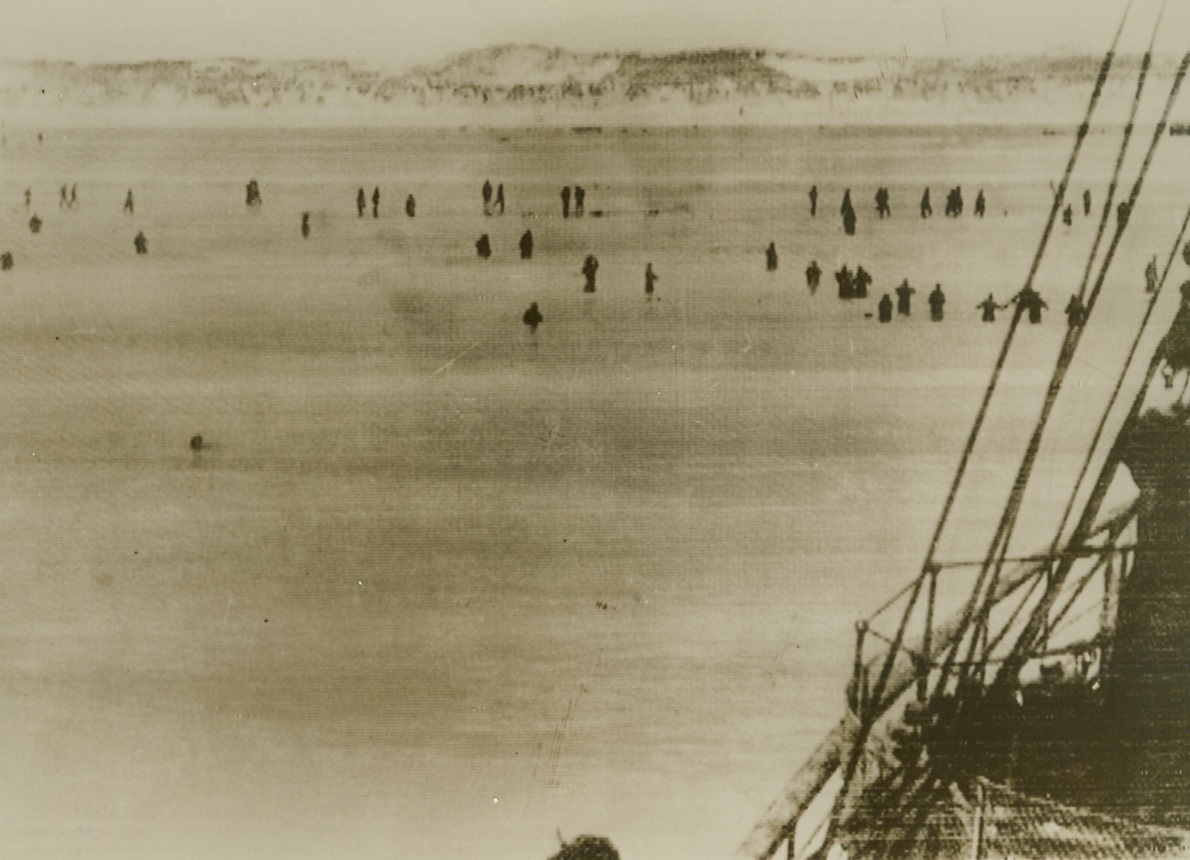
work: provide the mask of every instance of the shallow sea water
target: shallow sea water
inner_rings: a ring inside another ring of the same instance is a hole
[[[626,860],[728,856],[788,777],[841,712],[854,620],[877,606],[918,568],[1007,322],[982,326],[974,305],[990,291],[1004,301],[1022,285],[1071,142],[1037,128],[783,130],[117,131],[8,132],[0,181],[0,232],[17,265],[0,279],[0,526],[6,561],[0,583],[1,854],[25,858],[543,858],[579,832],[608,835]],[[1039,463],[1037,512],[1023,517],[1021,547],[1045,531],[1045,512],[1063,495],[1143,304],[1143,261],[1169,250],[1187,190],[1170,169],[1159,160],[1104,292],[1103,313]],[[1044,325],[1024,328],[943,549],[950,557],[984,552],[1063,333],[1062,305],[1077,285],[1095,222],[1079,213],[1072,228],[1057,227],[1037,283],[1052,309]],[[1117,134],[1093,134],[1073,188],[1104,197]],[[865,315],[904,277],[917,288],[912,316],[883,327]],[[867,303],[838,301],[831,273],[844,262],[871,270],[876,282]],[[588,217],[561,219],[557,191],[566,183],[586,186]],[[478,191],[485,178],[506,184],[507,213],[485,218]],[[355,190],[381,186],[381,217],[355,217]],[[847,186],[861,217],[857,236],[843,236],[837,208]],[[929,323],[924,298],[936,281],[947,291],[946,322]],[[584,296],[579,268],[588,252],[599,257],[598,292]],[[962,184],[967,214],[943,218],[946,188]],[[871,201],[877,185],[890,187],[894,217],[879,222]],[[534,338],[519,320],[531,300],[546,318]],[[526,228],[537,238],[533,261],[518,260],[515,242]],[[79,207],[59,209],[58,186],[78,182]],[[801,272],[815,258],[826,273],[812,296]],[[243,184],[258,179],[265,204],[246,210]],[[653,303],[642,293],[645,262],[661,276]],[[936,215],[921,220],[916,202],[928,182]],[[477,260],[472,243],[490,233],[494,258]],[[780,270],[765,272],[763,248],[777,244]],[[989,198],[984,220],[970,215],[978,188]],[[819,186],[819,216],[810,219],[806,191]],[[132,254],[137,230],[147,234],[149,255]],[[36,237],[24,225],[34,210],[46,221]],[[300,238],[300,212],[311,212],[312,236]],[[131,186],[137,214],[119,209]]]

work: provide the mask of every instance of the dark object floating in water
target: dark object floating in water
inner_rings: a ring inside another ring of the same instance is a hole
[[[568,843],[563,841],[560,850],[549,859],[551,860],[621,860],[618,852],[607,838],[588,835],[581,835]]]
[[[40,230],[42,225],[42,221],[37,215],[33,215],[29,222],[29,227],[32,233],[37,234]]]
[[[0,270],[7,271],[11,270],[13,267],[13,256],[10,252],[6,252],[0,255]]]
[[[190,448],[196,452],[201,451],[203,447],[203,437],[200,435],[193,435],[190,440]]]

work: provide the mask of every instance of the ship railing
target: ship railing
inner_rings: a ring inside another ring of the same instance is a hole
[[[930,689],[943,689],[960,675],[976,675],[981,684],[986,680],[985,669],[1001,664],[1009,655],[1003,649],[1015,645],[1023,624],[1048,587],[1057,564],[1071,563],[1075,572],[1066,578],[1061,595],[1048,614],[1045,632],[1027,653],[1027,660],[1038,661],[1074,647],[1074,639],[1054,637],[1072,630],[1084,641],[1113,631],[1119,585],[1131,570],[1136,546],[1120,539],[1133,531],[1138,506],[1134,500],[1099,524],[1085,544],[1055,553],[1014,557],[984,599],[985,624],[964,626],[954,614],[939,621],[937,600],[939,581],[952,571],[977,566],[980,562],[956,561],[933,565],[871,614],[857,622],[852,676],[847,686],[847,713],[856,720],[873,719],[885,713],[912,685],[918,701],[926,702]],[[873,695],[873,678],[894,652],[885,692],[877,702]],[[881,629],[880,622],[888,615],[901,616],[903,626],[899,636]],[[958,659],[956,650],[970,645],[973,637],[979,637],[971,659]],[[1093,630],[1088,636],[1089,614],[1097,608],[1099,613]]]
[[[841,787],[843,761],[863,733],[862,752],[849,794],[856,796],[898,764],[890,740],[891,730],[900,724],[906,705],[927,703],[930,689],[947,689],[942,672],[949,671],[951,690],[960,678],[998,666],[1005,660],[1000,647],[1013,644],[1013,636],[1040,598],[1057,563],[1074,562],[1079,571],[1067,579],[1062,600],[1055,602],[1043,646],[1031,649],[1027,666],[1039,666],[1055,660],[1073,660],[1078,671],[1096,675],[1108,658],[1120,588],[1132,569],[1136,546],[1121,539],[1132,535],[1139,504],[1135,499],[1107,517],[1091,533],[1085,544],[1055,553],[1013,557],[986,600],[999,609],[990,613],[975,660],[946,659],[977,633],[956,614],[939,621],[936,604],[938,579],[978,563],[959,560],[933,566],[856,624],[854,673],[847,686],[845,715],[799,769],[739,851],[741,857],[773,857],[783,850],[789,859],[815,856],[822,845],[835,799]],[[900,637],[890,635],[879,626],[884,617],[899,613],[903,623],[912,618],[920,623],[916,633],[902,629]],[[873,697],[872,676],[886,664],[891,667],[879,701]],[[1093,610],[1099,612],[1095,632],[1088,637],[1079,626]],[[1062,636],[1070,629],[1077,635],[1069,639]],[[916,614],[910,603],[922,603]]]

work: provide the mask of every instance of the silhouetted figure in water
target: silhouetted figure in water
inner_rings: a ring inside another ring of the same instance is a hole
[[[490,181],[485,179],[484,183],[481,190],[482,195],[483,207],[485,215],[490,213],[490,207],[493,189]]]
[[[843,213],[843,226],[846,235],[851,236],[855,234],[856,226],[856,214],[854,210],[850,208]]]
[[[582,217],[584,213],[585,195],[585,188],[576,185],[574,191],[575,217]]]
[[[134,214],[134,201],[132,189],[129,189],[126,196],[123,207],[123,212],[129,214]]]
[[[503,215],[505,211],[505,200],[504,187],[501,182],[497,187],[495,197],[495,204],[499,209],[500,214]]]
[[[1042,320],[1042,309],[1049,309],[1047,304],[1031,286],[1026,285],[1022,290],[1011,299],[1010,303],[1017,303],[1017,315],[1027,314],[1030,324],[1039,324]]]
[[[932,207],[930,201],[930,192],[928,186],[923,193],[920,204],[920,214],[923,219],[932,216]]]
[[[1083,204],[1084,216],[1088,216],[1090,215],[1092,199],[1090,189],[1085,189],[1082,196]]]
[[[588,255],[585,260],[581,271],[585,278],[584,292],[591,293],[595,292],[596,286],[596,274],[599,264],[594,255]]]
[[[405,202],[405,211],[408,217],[412,218],[415,217],[416,209],[416,202],[413,195],[409,194]]]
[[[805,272],[807,285],[812,295],[815,294],[820,282],[821,270],[816,260],[810,262]]]
[[[43,222],[35,213],[28,223],[30,231],[34,234],[38,234],[41,228]]]
[[[72,183],[70,191],[69,208],[74,208],[78,204],[77,191],[77,183]]]
[[[143,232],[139,232],[134,239],[134,246],[136,254],[141,255],[147,254],[147,240]]]
[[[262,203],[259,186],[256,180],[251,180],[246,187],[246,205],[251,206],[258,206]]]
[[[1073,222],[1073,210],[1071,205],[1067,204],[1063,210],[1062,217],[1063,223],[1067,226],[1071,226]]]
[[[10,271],[13,267],[14,259],[11,252],[5,252],[0,255],[0,270],[5,271]]]
[[[571,190],[569,186],[564,186],[561,192],[562,210],[563,217],[564,219],[569,217],[571,193]]]
[[[853,211],[853,207],[850,195],[850,189],[845,189],[840,208],[840,214],[844,215],[849,211]]]
[[[906,278],[895,290],[897,297],[897,310],[900,315],[910,316],[911,298],[916,290],[910,286]]]
[[[310,226],[309,222],[310,216],[310,212],[303,212],[301,222],[301,233],[304,238],[308,238],[310,234]]]
[[[812,217],[816,216],[817,203],[818,199],[818,193],[817,186],[813,185],[809,192],[810,206],[810,213]]]
[[[476,241],[475,246],[479,257],[483,259],[489,259],[492,253],[489,236],[485,233]]]
[[[891,216],[891,210],[889,202],[889,193],[887,188],[882,187],[877,190],[875,195],[876,211],[880,219]]]
[[[530,230],[526,230],[519,241],[520,256],[522,260],[527,260],[532,258],[534,242],[533,234]]]
[[[939,283],[935,287],[930,293],[927,300],[930,307],[930,317],[932,321],[942,321],[944,313],[944,306],[946,299]]]
[[[854,292],[853,275],[845,263],[842,268],[835,273],[835,276],[838,287],[838,299],[849,300],[854,297]]]
[[[543,316],[539,311],[537,303],[533,302],[523,315],[522,319],[525,325],[529,326],[531,334],[535,334],[537,328],[543,321]]]
[[[960,187],[954,187],[948,194],[945,215],[951,217],[957,218],[961,216],[963,207],[963,201]]]
[[[645,280],[645,295],[651,300],[654,293],[655,282],[659,280],[658,276],[654,272],[651,262],[647,263],[644,276]]]
[[[1030,304],[1028,310],[1029,322],[1036,325],[1042,321],[1042,309],[1048,309],[1048,305],[1039,295],[1035,295]]]
[[[31,204],[31,188],[26,188],[24,194],[25,203],[25,207],[28,208]]]
[[[1121,201],[1117,207],[1117,218],[1119,227],[1123,228],[1126,224],[1129,216],[1129,206],[1127,201]]]
[[[1158,274],[1157,259],[1154,255],[1147,264],[1145,269],[1146,293],[1152,293],[1156,292],[1158,280]]]
[[[1081,326],[1085,323],[1086,317],[1086,309],[1080,298],[1076,295],[1072,295],[1066,307],[1064,312],[1067,316],[1068,326],[1072,328]]]
[[[982,188],[980,189],[977,194],[974,211],[976,216],[982,218],[985,216],[986,208],[986,202]]]
[[[887,323],[892,321],[893,303],[891,297],[886,292],[878,303],[878,319],[880,323]]]
[[[868,288],[872,282],[872,278],[868,272],[861,265],[858,266],[853,279],[852,286],[852,297],[859,299],[867,298],[868,292]]]
[[[975,307],[982,311],[981,321],[985,323],[995,323],[995,311],[1007,307],[998,305],[995,301],[993,296],[990,292],[986,299]]]
[[[380,199],[380,192],[378,187],[375,187],[371,198],[373,207],[373,217],[378,219],[378,214]]]
[[[766,267],[767,271],[776,271],[778,267],[778,255],[775,247],[775,243],[771,242],[765,251],[766,257]]]
[[[357,198],[357,207],[358,217],[363,218],[367,207],[367,198],[364,188],[360,187],[358,191]]]
[[[192,451],[196,452],[201,452],[204,444],[202,435],[195,435],[191,437],[189,444]]]

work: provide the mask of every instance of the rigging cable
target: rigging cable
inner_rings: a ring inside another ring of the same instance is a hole
[[[1076,546],[1084,542],[1094,522],[1119,460],[1118,438],[1101,469],[1089,499],[1068,543]],[[1060,563],[1050,586],[1036,610],[1034,618],[1022,633],[1013,649],[1014,665],[1019,665],[1023,654],[1033,646],[1034,641],[1044,627],[1043,621],[1056,600],[1058,592],[1073,563],[1072,557]],[[1164,286],[1175,256],[1190,225],[1189,207],[1178,235],[1168,258],[1156,293],[1151,301],[1140,330],[1132,345],[1128,361],[1132,360],[1161,290]],[[1145,376],[1122,427],[1129,427],[1139,415],[1147,392],[1161,362],[1159,353],[1151,359]],[[1123,372],[1117,382],[1108,408],[1101,417],[1092,449],[1092,454],[1104,429],[1110,410],[1122,388],[1124,377]],[[1091,458],[1089,454],[1068,504],[1066,516],[1072,511],[1078,488],[1089,469]],[[1002,669],[1000,681],[1007,682],[1009,678]]]
[[[1038,420],[1026,454],[987,556],[987,564],[998,553],[985,594],[990,593],[1001,574],[1039,446],[1053,406],[1094,303],[1093,298],[1085,307],[1083,325],[1068,328],[1041,414]],[[1141,102],[1152,57],[1152,52],[1166,5],[1163,0],[1155,20],[1148,47],[1142,59],[1135,95],[1132,102],[1110,181],[1108,192],[1077,295],[1079,303],[1083,301],[1102,238],[1111,219],[1113,201],[1122,168],[1131,140],[1136,116]],[[1115,235],[1101,268],[1101,275],[1096,284],[1095,296],[1102,283],[1116,246],[1127,224],[1129,214],[1135,201],[1133,196],[1118,222]],[[965,663],[969,665],[973,663],[981,631],[986,638],[986,627],[990,607],[985,599],[976,623],[977,631],[970,643]],[[1025,308],[1018,305],[1015,317],[1019,317]],[[974,590],[978,594],[982,590],[978,583]],[[1149,159],[1154,150],[1150,146]],[[1147,158],[1143,170],[1147,170]]]
[[[1013,493],[1006,515],[1009,520],[1009,528],[1014,525],[1025,486],[1029,479],[1046,425],[1083,330],[1083,326],[1069,327],[1048,389],[1045,401],[1014,484]],[[1161,117],[1156,126],[1149,147],[1126,204],[1129,213],[1133,210],[1150,167],[1157,146],[1164,132],[1171,112],[1190,63],[1190,53],[1186,53],[1179,65]],[[1086,304],[1086,313],[1088,317],[1096,304],[1114,256],[1129,220],[1127,216],[1120,220]],[[1070,566],[1064,564],[1062,577],[1054,576],[1046,597],[1068,571]],[[1033,629],[1035,619],[1031,619],[1027,630]],[[1043,599],[1042,604],[1048,607],[1052,600]]]
[[[926,576],[933,567],[938,542],[944,529],[996,387],[1019,322],[1019,315],[1014,315],[967,441],[928,549],[926,560],[918,576],[895,639],[899,646]],[[1111,45],[1101,65],[1083,121],[1077,129],[1076,138],[1026,279],[1026,286],[1031,286],[1044,254],[1076,163],[1113,62],[1133,1],[1128,0]],[[872,714],[865,714],[842,769],[842,784],[833,802],[824,845],[832,844],[838,826],[841,810],[874,720]],[[890,649],[873,690],[872,701],[879,704],[898,652],[895,647]]]
[[[987,564],[981,572],[968,604],[970,615],[965,615],[964,628],[969,625],[984,588],[986,577],[996,553],[1006,554],[1007,536],[1016,521],[1025,487],[1031,475],[1044,431],[1081,336],[1083,326],[1068,328],[1041,410],[1014,482],[1010,498],[990,549]],[[1160,120],[1157,125],[1126,205],[1128,213],[1133,210],[1151,164],[1157,146],[1162,136],[1190,62],[1190,52],[1184,56],[1176,74]],[[1086,304],[1086,317],[1092,312],[1129,219],[1125,217],[1119,221]],[[966,662],[970,663],[978,637],[973,635]],[[940,680],[934,698],[941,694],[947,679],[944,675]],[[997,565],[994,579],[1002,565]],[[1017,317],[1023,309],[1018,306]]]

